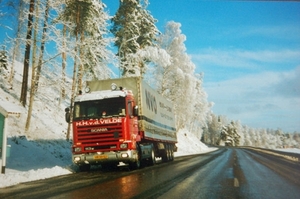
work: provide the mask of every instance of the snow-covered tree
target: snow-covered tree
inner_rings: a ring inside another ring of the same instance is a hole
[[[115,46],[118,47],[118,51],[117,55],[119,58],[120,66],[119,66],[123,76],[142,75],[145,73],[145,63],[147,60],[137,56],[138,51],[145,48],[149,46],[154,46],[154,40],[159,31],[157,29],[155,25],[156,20],[152,16],[146,9],[148,5],[148,0],[119,0],[120,4],[116,14],[112,19],[113,27],[112,25],[111,31],[115,36]],[[137,70],[139,70],[139,74],[137,74]]]
[[[232,121],[231,123],[226,126],[223,126],[220,135],[220,139],[224,142],[226,146],[239,146],[240,144],[240,137],[241,137],[238,131],[237,130],[235,123]]]
[[[26,105],[27,97],[28,82],[29,70],[29,65],[30,57],[32,32],[34,14],[35,2],[34,0],[30,0],[30,2],[28,16],[27,32],[26,39],[26,44],[24,56],[24,63],[23,76],[21,92],[20,101],[23,106],[25,106]]]
[[[174,103],[174,111],[176,118],[176,125],[177,129],[187,128],[188,130],[193,131],[200,139],[202,130],[206,125],[210,110],[210,105],[207,101],[207,96],[202,87],[202,76],[195,74],[195,66],[190,57],[186,52],[186,48],[184,43],[187,37],[181,33],[181,24],[172,21],[167,23],[165,30],[158,38],[157,41],[158,46],[166,51],[171,56],[171,63],[167,65],[161,65],[157,64],[155,67],[155,76],[157,91]]]
[[[27,116],[25,127],[25,129],[27,132],[30,126],[31,117],[33,106],[34,98],[36,94],[38,87],[40,77],[41,73],[43,59],[45,48],[46,38],[46,34],[48,26],[48,22],[50,6],[50,0],[46,0],[46,4],[43,12],[44,16],[42,32],[41,41],[39,52],[39,56],[38,57],[37,50],[37,43],[39,19],[38,20],[39,12],[38,14],[40,4],[40,0],[37,0],[36,11],[36,17],[34,25],[34,33],[33,48],[32,65],[31,84],[30,93],[30,97]]]
[[[239,146],[243,146],[245,141],[244,137],[244,133],[243,131],[244,127],[242,126],[241,121],[238,120],[234,122],[234,124],[236,131],[238,134],[237,138],[235,139],[238,139],[238,144]]]
[[[73,99],[75,95],[82,87],[83,78],[90,79],[109,77],[109,71],[107,67],[107,61],[109,58],[110,53],[106,48],[110,41],[106,35],[108,32],[106,27],[109,17],[104,10],[105,5],[100,0],[88,0],[84,1],[78,0],[67,0],[65,6],[59,16],[57,21],[67,26],[67,30],[70,34],[71,38],[69,39],[68,44],[75,42],[75,45],[65,45],[74,48],[67,51],[72,54],[68,54],[73,58],[74,63],[73,72],[73,80],[72,87],[71,106],[73,103]],[[67,49],[61,48],[60,47],[62,53]]]
[[[2,50],[0,50],[0,69],[4,69],[3,68],[7,70],[8,69],[7,66],[8,62],[8,58],[7,54],[8,54],[4,45]]]
[[[212,113],[210,113],[210,118],[211,118],[208,122],[207,120],[208,125],[207,123],[208,128],[206,138],[205,143],[210,144],[217,144],[218,142],[219,136],[222,126],[221,119],[220,121],[220,116],[218,116]]]
[[[249,132],[248,134],[249,130],[249,127],[248,126],[244,126],[243,130],[244,132],[243,131],[244,137],[244,142],[243,146],[252,146],[252,142],[250,136]]]
[[[6,5],[6,9],[10,10],[10,14],[7,20],[11,22],[10,25],[9,29],[13,30],[14,34],[12,38],[8,39],[8,43],[12,44],[10,45],[11,49],[10,51],[12,52],[11,59],[12,64],[11,65],[10,74],[9,79],[10,89],[13,89],[13,82],[14,76],[15,70],[14,72],[15,61],[19,61],[22,62],[23,58],[21,55],[22,47],[25,43],[25,41],[26,40],[22,39],[26,37],[25,23],[26,17],[26,11],[25,13],[26,4],[24,0],[7,0]]]
[[[194,75],[195,82],[195,86],[194,93],[192,89],[191,92],[194,94],[192,99],[190,99],[192,103],[193,107],[191,111],[192,113],[192,117],[190,121],[190,126],[189,128],[191,132],[194,132],[199,139],[202,137],[202,132],[204,128],[207,128],[207,123],[211,121],[212,120],[211,115],[211,108],[213,104],[212,103],[208,103],[207,98],[208,97],[202,86],[203,82],[203,79],[201,73],[198,77],[196,73],[196,75]]]
[[[69,52],[73,52],[72,56],[77,64],[77,68],[78,88],[81,89],[83,79],[97,79],[108,78],[110,74],[107,64],[112,55],[111,51],[107,50],[110,42],[110,38],[108,38],[107,22],[109,18],[108,14],[104,10],[105,6],[100,0],[90,0],[84,1],[74,0],[66,1],[66,5],[59,18],[61,23],[68,27],[67,31],[71,33],[71,36],[74,36],[76,44],[73,49],[69,49]],[[65,42],[61,42],[58,46],[60,51],[64,52],[64,46],[60,46]],[[60,32],[64,35],[63,31]],[[73,41],[72,39],[68,44]]]

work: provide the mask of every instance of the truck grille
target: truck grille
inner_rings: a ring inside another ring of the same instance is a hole
[[[82,146],[85,151],[95,151],[100,149],[109,151],[109,150],[113,149],[117,149],[119,140],[124,138],[122,134],[122,125],[121,123],[119,124],[98,125],[88,126],[82,126],[76,127],[75,131],[77,131],[77,140],[75,136],[74,138],[75,138],[77,143],[81,143]]]

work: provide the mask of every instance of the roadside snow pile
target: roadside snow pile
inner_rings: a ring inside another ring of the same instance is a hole
[[[196,154],[205,153],[210,151],[217,150],[217,148],[214,148],[208,147],[199,140],[195,135],[191,133],[186,130],[180,130],[177,134],[178,144],[177,142],[178,151],[174,153],[175,157],[186,155]]]
[[[8,169],[7,170],[5,175],[0,175],[0,188],[6,187],[18,184],[24,182],[26,182],[38,180],[49,178],[56,176],[66,175],[71,173],[70,171],[61,167],[57,166],[54,166],[56,167],[33,170],[24,171],[20,171]]]

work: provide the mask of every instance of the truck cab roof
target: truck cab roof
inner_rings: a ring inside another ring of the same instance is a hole
[[[102,91],[95,91],[90,93],[86,93],[76,96],[75,101],[76,102],[89,101],[105,99],[110,98],[122,97],[126,97],[128,93],[128,91],[118,90],[113,91],[111,90],[104,90]]]

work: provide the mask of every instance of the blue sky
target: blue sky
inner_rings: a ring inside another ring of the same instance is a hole
[[[149,0],[150,4],[147,8],[158,21],[157,26],[163,33],[165,24],[169,21],[181,23],[182,34],[186,35],[187,39],[185,43],[188,53],[197,67],[195,73],[204,72],[204,88],[208,95],[208,100],[214,102],[213,112],[218,115],[225,115],[231,120],[240,120],[242,124],[257,128],[270,128],[275,129],[280,128],[285,131],[292,132],[296,131],[300,132],[300,2],[252,1],[223,1],[179,0]],[[119,1],[103,0],[110,10],[110,14],[114,14]]]

